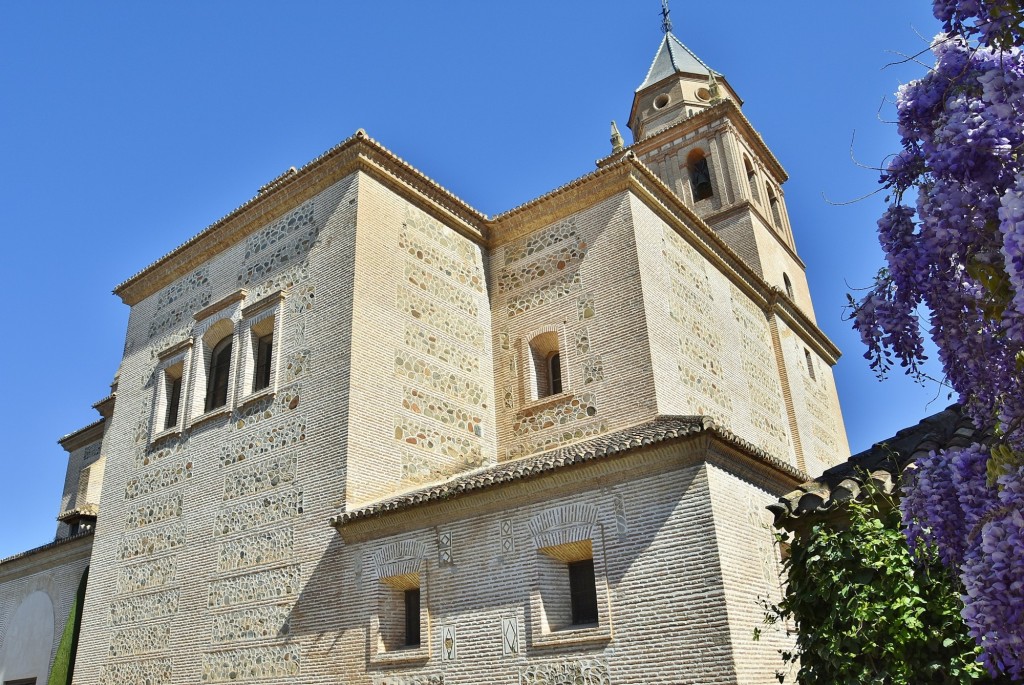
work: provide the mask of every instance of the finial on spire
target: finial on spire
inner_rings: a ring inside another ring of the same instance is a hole
[[[624,148],[624,140],[617,127],[616,123],[613,119],[611,122],[611,134],[612,154],[621,152]]]
[[[672,31],[672,25],[670,17],[670,10],[668,4],[668,0],[661,0],[662,8],[661,12],[662,16],[662,31],[667,34]]]
[[[710,100],[711,104],[718,104],[721,100],[720,88],[713,72],[709,70],[709,76],[708,89],[710,96]]]

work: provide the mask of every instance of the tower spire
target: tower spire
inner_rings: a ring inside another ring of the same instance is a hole
[[[620,152],[624,149],[624,141],[614,119],[611,122],[611,136],[610,141],[612,145],[612,153],[614,154]]]
[[[672,25],[670,17],[670,10],[668,4],[668,0],[662,0],[661,3],[662,7],[661,11],[662,19],[662,30],[666,35],[672,31]]]

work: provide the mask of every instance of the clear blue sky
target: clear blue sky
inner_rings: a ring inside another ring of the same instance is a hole
[[[54,532],[66,460],[55,440],[99,418],[90,405],[106,395],[120,359],[128,310],[110,291],[117,284],[254,195],[258,187],[291,166],[300,166],[360,128],[486,214],[499,213],[594,169],[593,161],[609,153],[609,120],[617,119],[624,133],[633,91],[643,79],[660,40],[658,0],[396,2],[19,2],[0,7],[0,221],[5,246],[0,252],[8,315],[0,350],[0,429],[6,441],[0,453],[0,557],[50,541]],[[845,353],[835,371],[851,446],[856,451],[947,405],[946,391],[916,386],[899,375],[880,386],[862,358],[862,346],[842,317],[846,291],[867,284],[882,261],[873,229],[882,196],[839,207],[823,200],[847,201],[875,190],[877,173],[858,167],[850,157],[851,134],[858,162],[875,166],[898,145],[890,106],[881,100],[923,69],[919,64],[881,69],[899,53],[918,53],[939,29],[925,0],[806,3],[702,3],[674,1],[675,34],[733,85],[745,102],[744,111],[792,177],[784,187],[799,251],[806,262],[819,324]]]

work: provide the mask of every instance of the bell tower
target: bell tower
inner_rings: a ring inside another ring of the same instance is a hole
[[[812,320],[814,316],[805,276],[805,266],[797,253],[782,191],[787,174],[741,110],[742,100],[722,73],[714,70],[674,35],[667,0],[662,0],[662,38],[647,74],[635,92],[628,122],[634,142],[628,149],[657,174],[666,185],[767,282],[777,287]],[[602,165],[618,157],[617,153],[598,164]]]

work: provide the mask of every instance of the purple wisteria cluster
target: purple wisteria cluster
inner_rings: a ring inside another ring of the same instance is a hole
[[[896,361],[910,373],[917,373],[924,357],[920,313],[922,306],[928,311],[928,333],[937,345],[945,375],[978,427],[996,431],[993,445],[931,454],[914,465],[904,484],[903,512],[909,541],[935,543],[944,562],[959,571],[965,588],[963,616],[983,652],[982,659],[991,672],[1024,681],[1024,281],[1024,54],[1020,49],[1020,0],[1011,0],[1010,11],[1000,13],[1007,0],[935,1],[936,14],[953,34],[939,36],[932,45],[937,64],[924,78],[901,87],[897,97],[898,124],[903,150],[892,158],[881,178],[895,200],[877,223],[887,262],[869,293],[854,308],[854,324],[866,345],[873,368],[884,374]],[[903,200],[916,194],[916,207],[907,206]],[[982,46],[969,44],[965,35],[980,39]]]

